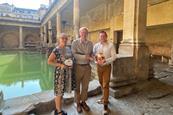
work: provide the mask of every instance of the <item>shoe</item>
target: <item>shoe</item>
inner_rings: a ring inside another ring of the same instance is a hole
[[[104,104],[104,99],[102,98],[96,101],[98,104]],[[106,103],[109,104],[109,101]]]
[[[54,115],[58,115],[58,113],[56,109],[54,112]]]
[[[66,112],[62,110],[61,112],[57,112],[57,110],[55,110],[54,115],[60,115],[58,114],[67,115],[67,113]]]
[[[66,115],[68,114],[64,111],[62,111],[62,115]]]
[[[108,113],[109,115],[108,110],[104,110],[103,113],[103,115],[108,115]]]
[[[96,101],[98,104],[104,104],[104,103],[103,99],[100,99]]]
[[[86,111],[90,111],[90,109],[88,105],[87,106],[86,102],[81,102],[81,104],[82,108]]]
[[[61,110],[62,115],[67,115],[67,113],[66,112],[62,110],[62,112]]]
[[[103,115],[109,115],[110,111],[109,107],[108,109],[104,109],[103,111]]]
[[[82,113],[82,109],[80,104],[77,104],[77,111],[78,113]]]

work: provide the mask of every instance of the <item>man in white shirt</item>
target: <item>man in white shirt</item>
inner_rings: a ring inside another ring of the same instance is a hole
[[[94,45],[93,52],[96,58],[97,67],[97,71],[99,79],[100,84],[101,84],[103,96],[102,96],[101,100],[98,101],[98,103],[103,103],[104,105],[104,109],[103,113],[106,114],[108,114],[108,106],[109,90],[109,86],[111,70],[111,64],[116,58],[116,53],[115,48],[113,44],[114,43],[108,42],[107,37],[107,33],[105,31],[101,31],[99,34],[99,42]]]

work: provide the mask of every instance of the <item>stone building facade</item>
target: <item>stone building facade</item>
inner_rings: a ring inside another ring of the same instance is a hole
[[[40,9],[36,10],[20,8],[18,8],[13,5],[9,5],[8,3],[3,3],[5,4],[0,4],[0,48],[1,50],[6,49],[16,49],[20,48],[21,49],[26,48],[25,45],[29,42],[33,43],[37,43],[39,44],[41,42],[40,35],[39,35],[41,19],[45,13],[46,13],[47,9],[44,5],[41,5]]]
[[[13,5],[9,5],[8,3],[2,3],[4,4],[0,4],[0,16],[5,17],[9,17],[23,19],[39,20],[41,20],[40,17],[40,10],[27,9],[23,8],[18,8]],[[43,5],[41,5],[40,9],[44,9],[46,7]]]

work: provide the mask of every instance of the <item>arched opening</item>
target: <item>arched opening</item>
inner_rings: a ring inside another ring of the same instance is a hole
[[[29,34],[25,36],[27,37],[24,38],[24,47],[27,48],[35,48],[39,45],[39,41],[38,37],[34,36],[36,35]]]
[[[1,43],[2,47],[3,48],[7,49],[14,48],[18,48],[19,46],[19,41],[17,35],[13,33],[6,33],[6,35],[5,33],[3,37],[2,35],[2,45]]]

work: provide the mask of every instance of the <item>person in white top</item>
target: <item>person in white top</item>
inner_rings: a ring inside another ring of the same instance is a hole
[[[111,64],[116,58],[116,51],[114,46],[113,43],[109,42],[107,39],[107,33],[105,31],[101,31],[100,33],[99,31],[99,42],[94,45],[93,51],[96,61],[95,61],[97,65],[97,71],[99,79],[100,84],[102,88],[102,91],[103,95],[101,99],[97,101],[99,103],[104,105],[104,109],[103,114],[108,114],[109,111],[108,106],[109,89],[110,76],[111,72]]]

